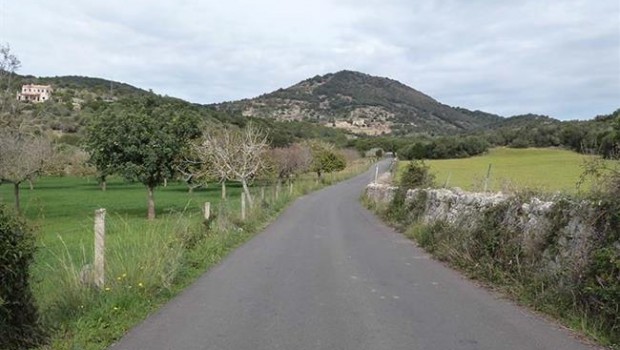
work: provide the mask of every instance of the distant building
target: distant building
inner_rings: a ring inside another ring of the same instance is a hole
[[[22,101],[27,101],[35,103],[43,102],[49,100],[51,97],[52,90],[51,86],[47,85],[40,85],[28,84],[22,86],[22,92],[17,94],[17,100]]]

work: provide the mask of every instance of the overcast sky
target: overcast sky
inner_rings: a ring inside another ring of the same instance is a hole
[[[316,75],[347,69],[396,79],[449,105],[483,110],[507,116],[529,112],[549,115],[561,119],[586,118],[609,113],[620,107],[620,0],[444,0],[204,0],[149,1],[145,0],[80,1],[76,0],[0,0],[0,42],[8,42],[23,63],[19,73],[42,76],[79,75],[107,78],[199,103],[209,103],[253,97]]]

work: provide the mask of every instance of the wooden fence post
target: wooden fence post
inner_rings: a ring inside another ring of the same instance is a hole
[[[245,221],[246,217],[246,201],[245,194],[243,191],[241,194],[241,220],[244,221]]]
[[[96,210],[95,211],[94,231],[95,235],[94,269],[94,282],[97,287],[101,289],[104,287],[105,281],[105,219],[106,209],[101,208]]]

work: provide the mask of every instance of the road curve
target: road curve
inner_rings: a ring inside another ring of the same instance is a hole
[[[359,204],[361,191],[374,174],[373,170],[355,178],[300,198],[263,232],[228,256],[222,263],[204,275],[185,291],[132,330],[110,349],[119,350],[161,350],[268,350],[278,349],[295,350],[317,349],[334,350],[405,350],[512,350],[535,349],[562,350],[595,349],[578,341],[565,330],[476,286],[452,270],[433,260],[422,250],[381,222]]]

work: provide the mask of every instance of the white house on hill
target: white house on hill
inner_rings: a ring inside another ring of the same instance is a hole
[[[51,96],[52,90],[51,85],[41,85],[27,84],[22,86],[22,89],[20,93],[17,93],[17,100],[22,101],[29,101],[35,103],[43,102],[49,100]]]

